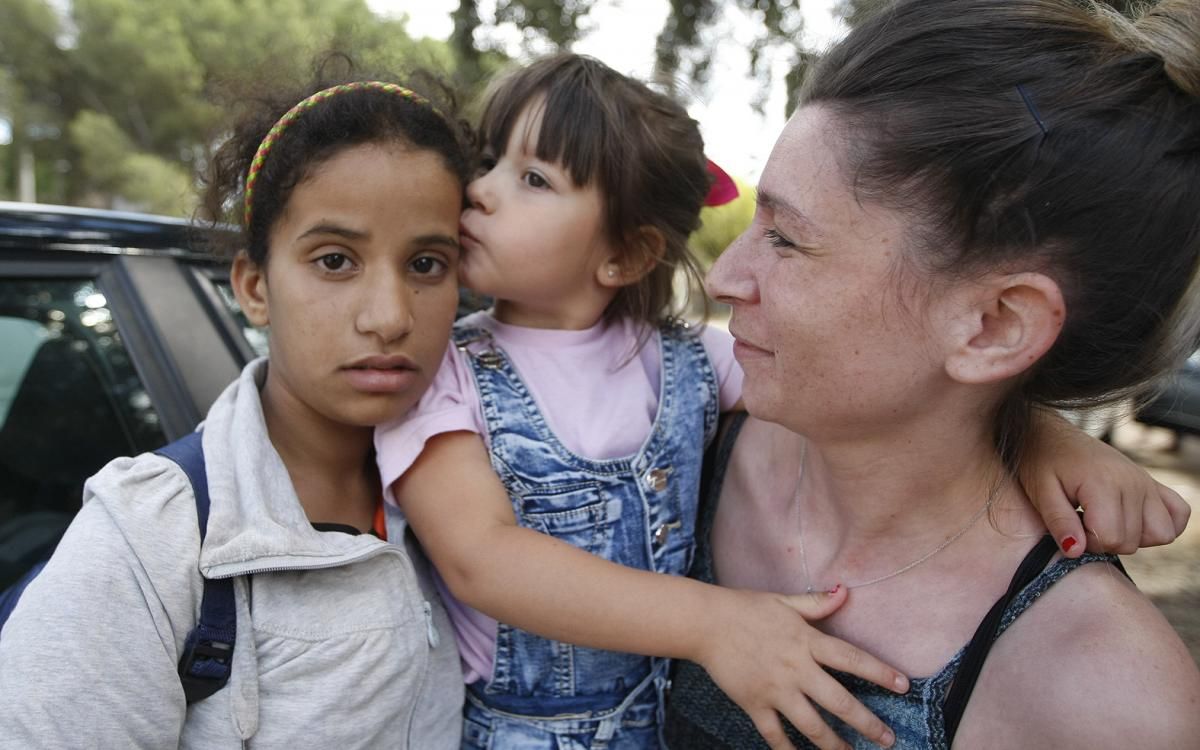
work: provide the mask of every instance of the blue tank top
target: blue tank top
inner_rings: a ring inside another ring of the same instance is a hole
[[[1106,562],[1121,566],[1116,556],[1087,554],[1075,559],[1061,559],[1046,567],[1058,548],[1048,534],[1026,556],[1007,591],[981,622],[974,636],[942,669],[930,677],[910,679],[910,690],[901,696],[852,675],[833,671],[833,676],[896,733],[895,750],[946,750],[951,747],[961,718],[989,650],[997,638],[1050,587],[1068,573],[1087,563]],[[698,665],[681,661],[674,665],[664,733],[669,747],[691,750],[768,748],[748,716],[732,702]],[[729,457],[745,414],[738,415],[725,436],[706,460],[704,490],[697,527],[697,550],[690,577],[714,583],[711,530]],[[831,727],[857,750],[878,747],[828,713],[821,712]],[[786,733],[797,748],[815,748],[785,720]]]

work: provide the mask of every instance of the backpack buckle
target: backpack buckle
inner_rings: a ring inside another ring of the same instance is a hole
[[[178,665],[178,671],[188,704],[207,698],[225,686],[231,673],[234,644],[233,638],[212,637],[212,638],[201,637],[196,628],[189,636]]]

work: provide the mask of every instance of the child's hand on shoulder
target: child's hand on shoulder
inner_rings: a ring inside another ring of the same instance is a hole
[[[822,750],[849,748],[816,711],[815,702],[866,737],[887,748],[894,743],[894,733],[826,671],[826,667],[855,675],[899,693],[908,690],[906,676],[853,645],[818,631],[807,621],[828,617],[845,603],[848,590],[839,586],[832,591],[792,596],[725,588],[713,615],[711,633],[706,652],[697,660],[728,696],[745,710],[771,749],[791,749],[780,719],[780,714]]]
[[[1157,481],[1143,468],[1112,446],[1092,437],[1060,418],[1042,412],[1037,421],[1037,434],[1031,459],[1022,472],[1021,481],[1024,489],[1065,556],[1075,558],[1086,552],[1133,554],[1138,548],[1169,544],[1185,530],[1192,509],[1175,490]],[[1075,508],[1083,509],[1082,518]]]

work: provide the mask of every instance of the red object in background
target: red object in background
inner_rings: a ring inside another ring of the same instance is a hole
[[[739,193],[736,183],[725,171],[709,159],[707,164],[708,171],[714,176],[714,182],[704,202],[704,206],[718,206],[726,204],[737,198]]]

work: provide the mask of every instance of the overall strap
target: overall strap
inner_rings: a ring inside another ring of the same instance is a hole
[[[236,612],[232,579],[212,579],[204,578],[199,620],[187,637],[177,670],[189,705],[210,696],[225,686],[229,679],[236,636]],[[196,505],[200,542],[205,540],[210,504],[201,432],[193,432],[159,449],[154,452],[173,461],[186,473],[191,484]]]
[[[700,415],[703,446],[710,446],[717,433],[720,419],[720,384],[709,355],[697,330],[682,322],[669,322],[661,325],[659,329],[663,360],[660,377],[665,381],[670,376],[677,384],[687,377],[699,378],[707,395]],[[689,385],[671,391],[661,387],[664,400],[670,402],[680,397],[691,403],[696,397],[696,391]],[[671,412],[678,412],[679,408],[672,408]]]
[[[1007,591],[993,606],[981,622],[972,638],[964,650],[959,667],[943,704],[943,713],[946,747],[951,747],[964,712],[990,650],[1000,631],[1007,610],[1020,593],[1044,572],[1048,563],[1059,550],[1053,537],[1047,533],[1025,557],[1016,572]],[[1098,555],[1089,555],[1078,560],[1066,561],[1076,565],[1105,558]],[[1123,574],[1128,575],[1117,559],[1112,557],[1112,561]]]
[[[466,364],[476,389],[492,465],[514,499],[544,484],[546,478],[559,472],[584,472],[611,479],[629,470],[628,459],[593,459],[577,455],[564,445],[549,423],[545,411],[511,357],[496,341],[492,332],[485,327],[465,324],[460,320],[453,329],[452,340]]]
[[[505,455],[504,436],[521,436],[526,447],[538,446],[538,450],[561,461],[571,462],[566,451],[550,428],[526,383],[516,369],[506,352],[498,346],[492,332],[481,326],[465,325],[459,320],[452,330],[452,342],[464,359],[470,372],[478,394],[481,413],[494,468],[506,482],[514,479],[514,474],[503,471],[497,464],[497,458],[511,460]],[[515,464],[519,469],[524,463],[516,460]]]

